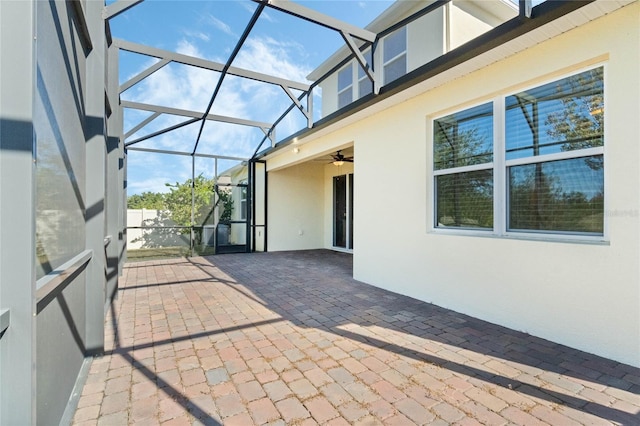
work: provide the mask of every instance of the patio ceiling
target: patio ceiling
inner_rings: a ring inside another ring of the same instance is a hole
[[[141,62],[135,74],[123,77],[121,72],[119,92],[121,108],[130,127],[124,129],[125,148],[131,150],[244,160],[252,157],[262,149],[274,146],[277,141],[276,129],[288,127],[283,136],[305,128],[311,128],[318,116],[313,107],[315,84],[302,79],[307,75],[289,78],[272,64],[255,65],[251,68],[236,65],[241,54],[245,50],[254,30],[262,21],[272,19],[264,13],[267,8],[282,22],[293,19],[302,22],[315,34],[318,43],[339,39],[366,68],[370,69],[359,49],[370,45],[378,38],[375,33],[290,1],[274,0],[255,0],[247,3],[252,7],[252,14],[244,28],[229,28],[230,33],[240,34],[233,48],[224,59],[217,61],[119,38],[117,30],[112,30],[113,44],[122,55],[137,56]],[[189,92],[175,99],[175,105],[153,100],[160,98],[152,90],[163,91],[157,72],[165,69],[165,74],[175,76],[179,73],[189,73],[208,80],[207,86],[203,87],[197,99],[189,99]],[[105,9],[105,17],[113,27],[112,20],[134,13],[137,9],[157,7],[157,2],[137,0],[122,0],[109,4]],[[207,135],[228,132],[231,127],[242,128],[244,135],[254,141],[250,150],[228,149],[234,143],[217,144]],[[236,111],[232,103],[237,94],[248,97],[247,102],[260,106],[263,100],[254,100],[254,93],[270,97],[269,108]],[[157,142],[162,135],[177,135],[171,144]],[[311,51],[317,47],[304,45],[304,50]],[[287,34],[291,41],[295,41],[295,34]],[[179,8],[183,2],[170,2]],[[211,2],[215,7],[225,2]],[[262,68],[277,72],[262,71],[254,68]],[[280,126],[286,120],[288,126]]]

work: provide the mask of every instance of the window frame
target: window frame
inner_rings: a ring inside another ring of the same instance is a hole
[[[351,61],[336,73],[337,85],[337,94],[336,99],[337,109],[341,109],[350,104],[354,101],[354,78],[353,61]],[[348,72],[345,74],[350,76],[350,83],[342,89],[340,87],[340,75],[348,70]],[[350,90],[351,92],[351,96],[349,101],[345,104],[341,106],[340,99],[340,95]]]
[[[374,83],[370,80],[368,75],[362,68],[359,63],[356,62],[356,76],[355,80],[357,83],[357,93],[355,93],[355,99],[359,99],[368,94],[373,93],[373,89]],[[367,48],[362,52],[365,59],[371,64],[372,62],[372,57],[373,57],[371,48]],[[365,81],[371,83],[371,89],[368,93],[363,94],[361,90],[362,84]]]
[[[472,109],[489,104],[492,106],[493,125],[492,143],[493,147],[492,152],[492,161],[476,164],[453,167],[435,170],[433,158],[431,162],[432,189],[433,191],[433,212],[432,229],[443,231],[451,230],[455,232],[461,231],[479,235],[491,233],[495,230],[496,214],[495,197],[495,145],[496,141],[495,104],[490,100],[483,101],[466,105],[465,107],[450,111],[431,120],[431,130],[430,132],[432,140],[432,156],[435,148],[435,142],[434,133],[436,121],[455,113]],[[436,226],[437,220],[437,177],[480,171],[489,170],[493,173],[493,197],[494,201],[493,210],[493,225],[492,229],[475,227],[440,227]]]
[[[248,190],[248,181],[243,179],[239,182],[238,186],[240,189],[240,198],[239,202],[240,206],[240,221],[246,221],[248,212],[247,208]]]
[[[607,143],[609,130],[608,121],[608,102],[607,63],[596,63],[591,65],[550,74],[533,82],[504,90],[491,97],[486,97],[473,103],[463,104],[447,109],[429,117],[427,129],[430,147],[428,159],[429,186],[431,193],[429,202],[432,214],[427,230],[431,233],[449,235],[479,236],[515,239],[586,243],[609,243],[608,216],[608,188]],[[603,119],[604,125],[602,146],[506,160],[506,100],[509,96],[562,80],[597,68],[602,68],[603,96]],[[509,230],[509,167],[588,157],[593,155],[603,156],[603,178],[604,198],[602,234],[572,231],[528,230]],[[454,169],[436,170],[434,164],[435,134],[435,122],[449,115],[482,105],[491,102],[493,106],[493,169],[493,194],[494,220],[493,229],[437,227],[437,197],[436,176],[485,169],[488,163],[458,167]]]
[[[387,66],[392,63],[404,56],[405,68],[404,76],[408,73],[408,53],[409,35],[408,26],[404,26],[400,28],[389,34],[382,39],[381,60],[382,64],[381,68],[382,72],[382,84],[386,85],[397,79],[401,77],[400,76],[393,80],[388,81],[387,76]],[[386,41],[397,32],[403,30],[404,32],[404,50],[400,53],[385,61],[384,58],[386,47]]]

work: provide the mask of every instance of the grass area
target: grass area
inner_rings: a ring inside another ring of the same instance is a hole
[[[135,262],[153,260],[166,259],[180,257],[189,257],[191,254],[189,247],[164,247],[160,248],[149,248],[143,249],[127,250],[127,262]],[[214,247],[208,246],[196,246],[194,250],[194,256],[210,255],[215,254]]]

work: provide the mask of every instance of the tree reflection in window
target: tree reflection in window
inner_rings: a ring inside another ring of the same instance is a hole
[[[603,156],[600,151],[595,156],[593,151],[580,152],[587,149],[602,147],[604,130],[603,68],[601,67],[507,97],[506,102],[506,159],[509,166],[509,160],[530,158],[530,164],[524,164],[508,167],[509,197],[509,230],[532,230],[582,232],[603,234],[604,194]],[[572,155],[550,161],[539,161],[536,157],[547,155],[557,155],[572,152]]]
[[[436,227],[456,227],[493,229],[493,175],[491,163],[493,159],[493,108],[491,103],[482,105],[449,115],[434,121],[434,170],[441,171],[435,178],[436,204]]]

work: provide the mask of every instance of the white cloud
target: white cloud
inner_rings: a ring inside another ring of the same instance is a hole
[[[300,44],[293,42],[281,42],[271,38],[267,37],[258,39],[252,38],[247,41],[240,52],[234,64],[235,66],[255,70],[267,74],[305,83],[307,75],[312,71],[310,67],[302,65],[292,57],[294,50],[299,56],[304,56],[304,49]]]
[[[208,20],[214,27],[222,32],[235,38],[239,37],[233,32],[233,31],[230,26],[221,20],[217,18],[212,14],[208,14]]]
[[[199,31],[183,30],[184,34],[188,37],[198,39],[205,42],[209,42],[210,40],[210,36],[206,33]]]
[[[172,64],[164,67],[125,93],[124,98],[138,102],[204,112],[212,96],[220,75],[216,72],[178,64]],[[210,113],[272,123],[292,102],[280,87],[233,76],[227,75]],[[301,46],[292,42],[283,43],[270,38],[265,39],[248,39],[233,65],[297,81],[304,81],[311,68],[299,64],[295,57],[301,56]],[[129,194],[145,191],[166,191],[165,182],[185,181],[190,175],[190,157],[170,159],[175,166],[169,165],[167,157],[156,154],[158,160],[150,161],[151,156],[136,157],[129,165],[130,175]],[[260,130],[250,127],[207,121],[199,145],[198,152],[211,154],[247,157],[252,154],[264,136]],[[140,143],[139,146],[170,150],[192,152],[200,126],[199,122]],[[189,118],[163,115],[151,123],[131,139],[183,122]],[[282,123],[276,131],[280,138],[300,129],[300,111],[294,111]],[[176,47],[177,52],[196,57],[206,57],[195,44],[187,40],[181,40]],[[135,114],[131,114],[125,125],[125,132],[141,120],[134,121]],[[267,141],[262,149],[269,145]]]

